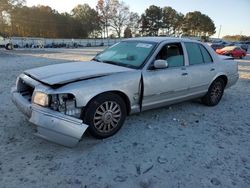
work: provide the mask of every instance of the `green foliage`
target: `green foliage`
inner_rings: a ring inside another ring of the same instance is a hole
[[[72,15],[67,13],[63,13],[61,14],[47,6],[34,6],[32,7],[22,6],[22,1],[14,1],[0,0],[7,2],[2,10],[0,16],[0,33],[5,36],[35,37],[60,38],[87,38],[92,32],[100,30],[98,21],[99,19],[98,14],[95,10],[90,8],[88,4],[80,5],[76,6],[72,11]],[[9,22],[3,19],[3,15],[7,15]]]
[[[85,32],[89,36],[93,31],[97,31],[101,30],[100,23],[100,18],[97,12],[93,9],[87,4],[82,4],[84,5],[77,5],[72,11],[73,18],[78,21],[79,24],[80,22],[81,27]]]
[[[129,27],[126,27],[125,31],[124,29],[124,38],[131,38],[132,36],[132,32],[130,28]]]
[[[135,36],[138,34],[139,23],[140,17],[138,14],[139,13],[131,12],[130,15],[129,20],[129,24],[127,25],[131,30],[132,35]]]
[[[208,16],[196,11],[187,13],[185,16],[174,9],[170,7],[163,7],[163,8],[153,5],[147,8],[144,13],[140,16],[136,13],[130,12],[129,8],[123,1],[115,0],[98,0],[96,10],[91,8],[88,4],[77,5],[71,12],[70,14],[66,13],[61,14],[47,6],[36,6],[30,7],[24,6],[25,0],[0,0],[0,34],[4,36],[37,37],[60,38],[68,38],[105,37],[118,37],[120,38],[123,32],[125,37],[137,36],[141,35],[146,36],[156,36],[160,35],[169,36],[179,36],[181,35],[207,38],[215,33],[215,27],[213,21]]]
[[[139,19],[140,27],[140,33],[144,36],[149,34],[149,22],[146,17],[145,14],[142,14],[140,20]]]
[[[183,22],[182,31],[183,29],[183,34],[186,36],[199,36],[197,37],[206,36],[210,36],[214,34],[215,34],[215,26],[213,22],[210,17],[198,11],[193,11],[195,12],[190,12],[185,15]]]
[[[162,10],[163,17],[162,19],[163,25],[162,23],[163,34],[166,34],[167,36],[176,35],[176,34],[180,35],[181,33],[181,26],[183,22],[184,15],[180,13],[179,13],[174,9],[170,7],[164,7]]]
[[[47,6],[38,6],[28,7],[24,6],[25,7],[16,7],[10,12],[11,17],[11,21],[10,32],[11,36],[17,36],[26,37],[24,36],[33,37],[41,37],[62,38],[83,38],[88,36],[88,32],[81,25],[80,20],[75,19],[70,15],[66,13],[60,14],[56,11]]]
[[[164,7],[162,8],[152,5],[141,15],[140,24],[140,33],[143,35],[155,36],[159,35],[160,30],[160,35],[173,36],[181,36],[179,35],[205,37],[213,35],[215,32],[215,27],[213,22],[210,17],[201,13],[197,11],[187,13],[185,16],[181,13],[179,13],[174,9],[170,7]]]
[[[161,28],[162,24],[162,10],[161,8],[154,5],[151,5],[147,10],[146,8],[145,14],[142,15],[142,24],[145,24],[142,26],[143,30],[142,31],[143,35],[147,35],[152,36],[158,35],[159,29]]]

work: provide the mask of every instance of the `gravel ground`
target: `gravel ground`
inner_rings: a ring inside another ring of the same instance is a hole
[[[95,188],[138,188],[193,187],[250,187],[250,117],[249,113],[250,105],[250,54],[239,62],[240,79],[236,85],[226,91],[220,104],[215,107],[206,107],[195,101],[187,102],[164,108],[149,111],[128,117],[122,129],[113,137],[103,140],[97,140],[86,134],[77,147],[71,149],[51,143],[33,136],[34,128],[10,101],[10,90],[19,74],[26,69],[52,64],[89,59],[101,49],[99,48],[87,48],[85,49],[17,50],[9,52],[0,49],[0,159],[0,187],[72,187]]]

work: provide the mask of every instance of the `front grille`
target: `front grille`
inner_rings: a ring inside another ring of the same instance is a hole
[[[25,98],[29,101],[31,102],[33,91],[34,93],[34,87],[25,82],[22,78],[20,78],[17,85],[17,91]]]

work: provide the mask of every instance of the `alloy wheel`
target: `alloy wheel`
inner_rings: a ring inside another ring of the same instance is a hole
[[[96,109],[94,116],[93,122],[96,129],[100,132],[106,133],[111,131],[116,128],[121,118],[122,113],[121,112],[121,108],[119,104],[114,101],[107,101],[103,103]]]

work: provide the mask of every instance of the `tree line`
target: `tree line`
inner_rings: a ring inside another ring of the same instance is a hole
[[[208,16],[198,11],[190,12],[185,15],[168,6],[162,8],[154,5],[149,6],[142,15],[130,11],[129,6],[122,1],[116,0],[98,0],[95,9],[91,8],[88,4],[78,5],[72,9],[71,13],[60,13],[48,6],[44,6],[40,5],[31,7],[25,6],[25,0],[0,0],[0,35],[7,36],[34,37],[57,38],[103,38],[143,36],[181,36],[208,37],[214,34],[216,29],[212,19]]]
[[[250,36],[240,35],[227,35],[223,37],[224,40],[233,41],[250,41]]]

